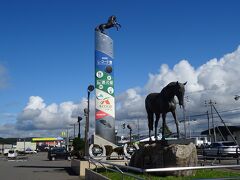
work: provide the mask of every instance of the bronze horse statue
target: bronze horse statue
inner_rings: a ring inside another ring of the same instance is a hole
[[[101,24],[98,26],[97,26],[95,30],[98,31],[102,31],[100,32],[105,34],[105,31],[103,30],[108,29],[113,27],[117,27],[116,28],[118,32],[119,28],[121,28],[121,26],[117,21],[117,20],[116,16],[112,15],[113,16],[110,16],[107,23]]]
[[[166,113],[171,112],[174,118],[176,126],[178,139],[179,137],[179,126],[178,121],[176,117],[176,111],[175,113],[176,107],[176,102],[173,96],[177,96],[179,102],[180,108],[182,105],[184,109],[184,100],[185,86],[187,82],[183,83],[179,83],[177,80],[177,82],[173,82],[169,83],[166,87],[164,87],[160,93],[152,93],[147,96],[145,100],[145,107],[148,115],[149,139],[151,142],[151,132],[153,129],[154,117],[154,113],[156,118],[155,123],[155,139],[157,142],[157,132],[158,122],[160,118],[161,113],[162,115],[162,140],[165,140],[165,135],[166,117]]]

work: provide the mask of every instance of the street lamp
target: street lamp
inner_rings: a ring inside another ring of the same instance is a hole
[[[78,116],[78,122],[79,126],[78,137],[80,140],[80,122],[82,119],[82,117]],[[75,130],[75,127],[74,128]]]
[[[89,144],[88,140],[89,126],[89,120],[90,104],[90,100],[89,102],[90,97],[90,93],[94,90],[94,86],[93,85],[89,85],[87,91],[88,89],[87,104],[87,109],[84,109],[84,113],[86,117],[86,121],[85,134],[85,156],[86,156],[90,155],[88,154]]]
[[[127,127],[130,131],[130,143],[131,145],[132,132],[132,128],[128,123]]]
[[[119,143],[118,142],[117,133],[118,135],[118,130],[116,128],[115,130],[115,144]]]
[[[235,95],[234,99],[237,101],[238,99],[239,101],[240,95]]]

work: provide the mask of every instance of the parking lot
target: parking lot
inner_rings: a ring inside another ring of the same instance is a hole
[[[0,175],[1,175],[0,179],[3,180],[52,180],[50,179],[59,180],[79,180],[79,177],[72,172],[71,169],[71,162],[66,160],[49,161],[47,158],[47,153],[39,153],[37,154],[27,155],[16,160],[8,160],[4,157],[0,157]]]

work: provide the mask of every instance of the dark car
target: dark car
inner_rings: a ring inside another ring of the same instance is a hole
[[[48,158],[49,160],[53,160],[53,161],[57,159],[62,159],[71,160],[71,156],[70,153],[65,149],[67,148],[57,147],[53,147],[55,148],[51,148],[48,152]]]

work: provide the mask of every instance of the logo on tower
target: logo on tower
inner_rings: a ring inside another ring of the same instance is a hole
[[[101,71],[97,71],[96,75],[98,78],[102,78],[103,76],[103,72]]]
[[[114,89],[112,87],[108,87],[107,90],[109,94],[113,94],[114,93]]]

